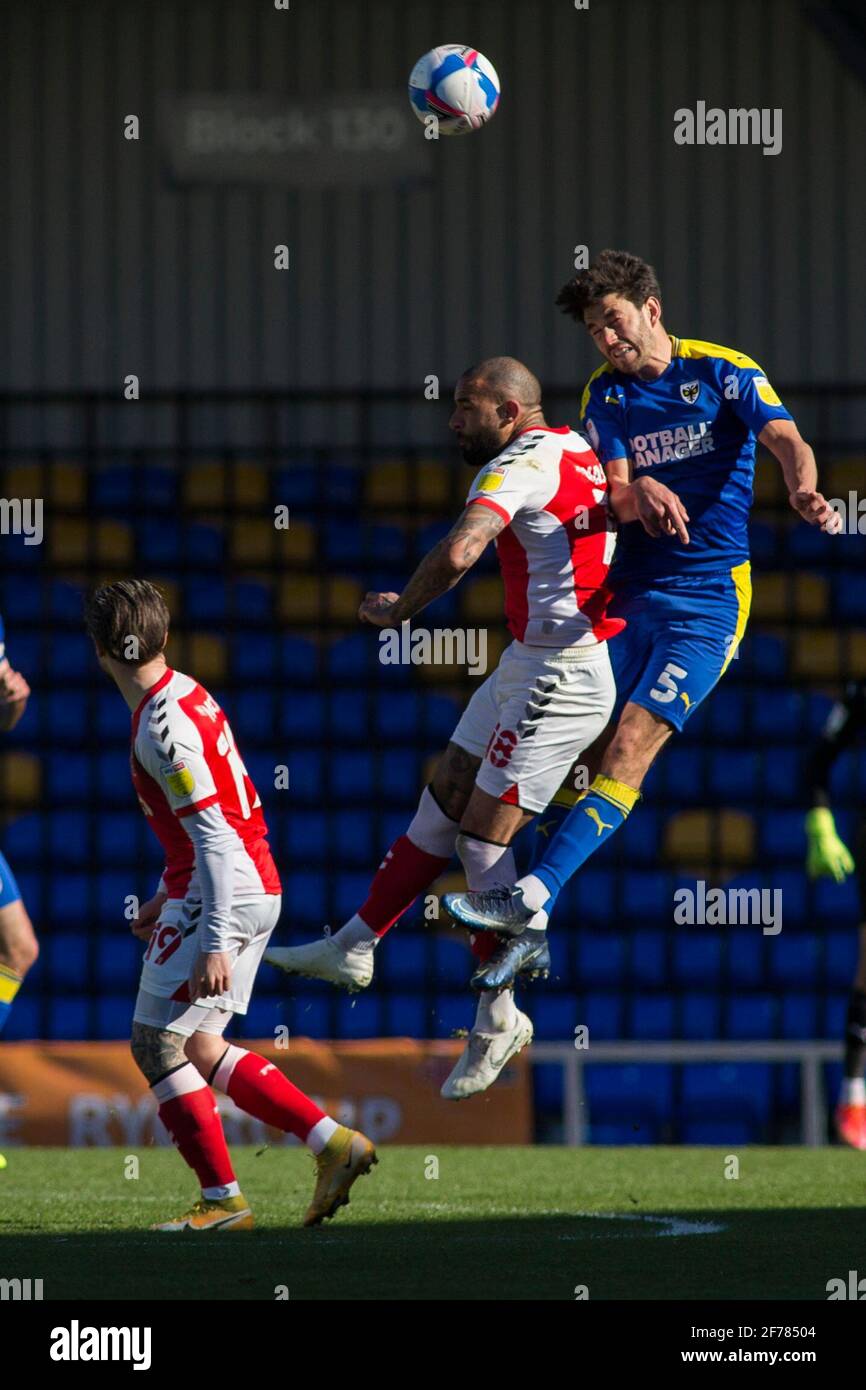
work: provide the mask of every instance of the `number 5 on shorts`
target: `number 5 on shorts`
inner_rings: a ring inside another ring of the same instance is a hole
[[[687,671],[672,662],[668,662],[657,678],[657,683],[650,691],[651,697],[658,702],[667,704],[673,701],[678,695],[677,681],[683,679],[688,675]]]

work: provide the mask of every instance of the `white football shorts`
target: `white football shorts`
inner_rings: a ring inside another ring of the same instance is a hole
[[[201,919],[201,904],[177,899],[167,901],[145,951],[133,1021],[189,1036],[198,1031],[221,1034],[233,1014],[246,1014],[258,968],[272,932],[280,916],[281,899],[280,895],[261,895],[257,898],[234,904],[230,921],[231,939],[227,951],[233,961],[230,991],[226,994],[188,1002],[185,988],[199,949],[198,927]]]
[[[545,809],[580,753],[595,740],[608,723],[615,702],[615,685],[606,642],[563,649],[527,645],[515,640],[505,651],[497,668],[473,695],[452,736],[452,741],[482,761],[475,785],[496,798],[537,814]]]

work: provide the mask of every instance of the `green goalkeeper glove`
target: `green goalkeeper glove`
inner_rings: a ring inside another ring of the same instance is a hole
[[[807,813],[805,825],[808,843],[806,868],[809,877],[829,876],[837,883],[843,883],[848,875],[854,871],[855,865],[850,851],[837,834],[832,812],[827,807],[816,807]]]

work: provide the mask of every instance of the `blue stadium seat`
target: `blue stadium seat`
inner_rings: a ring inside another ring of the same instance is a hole
[[[388,934],[386,939],[377,950],[376,963],[377,971],[388,986],[419,989],[430,976],[429,963],[432,937],[421,931],[406,930],[401,925]]]
[[[726,1002],[724,1010],[724,1035],[731,1040],[760,1040],[776,1038],[778,1030],[778,1000],[772,995],[732,996]]]
[[[91,721],[90,712],[94,706],[85,692],[65,689],[45,692],[43,696],[47,713],[49,735],[63,740],[80,739],[83,731],[87,729]],[[123,707],[123,702],[116,698],[115,703]],[[128,711],[126,717],[128,732],[129,722]]]
[[[43,1032],[42,1023],[42,999],[38,996],[21,991],[17,997],[4,1027],[3,1041],[31,1040],[40,1038]]]
[[[420,722],[421,702],[419,693],[412,690],[392,692],[382,692],[376,698],[373,711],[376,727],[380,735],[389,740],[410,739],[417,736]],[[364,737],[366,726],[365,712],[362,708],[362,722],[364,726],[359,733]],[[357,706],[363,703],[354,696],[349,696]]]
[[[324,846],[328,856],[333,856],[335,850],[340,861],[346,865],[366,867],[370,878],[381,859],[382,847],[374,844],[373,832],[375,827],[367,811],[361,810],[336,811],[330,819],[330,829],[325,837]]]
[[[583,923],[610,922],[615,911],[616,889],[615,873],[610,869],[600,869],[596,867],[588,867],[581,870],[580,874],[568,882],[558,900],[554,924],[558,928],[565,924],[579,925]]]
[[[347,467],[320,458],[314,462],[296,461],[278,469],[274,479],[274,494],[285,504],[298,507],[308,507],[317,502],[327,503],[330,508],[338,506],[355,509],[359,506],[362,483],[366,475],[357,467]]]
[[[231,658],[232,670],[238,679],[244,681],[275,677],[279,669],[280,651],[278,640],[273,634],[247,631],[241,641],[233,643],[231,647]],[[288,706],[292,703],[288,700],[284,703]]]
[[[204,576],[191,575],[185,578],[183,589],[183,609],[185,618],[188,622],[199,623],[206,623],[225,620],[227,613],[226,585],[224,580],[211,574]]]
[[[798,746],[765,750],[763,758],[763,784],[771,788],[774,800],[792,802],[798,805],[802,804],[804,781],[803,749]]]
[[[728,1118],[763,1126],[769,1119],[772,1094],[772,1066],[767,1063],[689,1063],[682,1068],[683,1120],[689,1123],[712,1121],[726,1122]]]
[[[858,954],[858,945],[857,932],[850,929],[827,931],[824,935],[824,951],[826,971],[826,982],[829,987],[834,989],[850,987],[853,980]]]
[[[630,999],[628,1030],[628,1038],[636,1040],[669,1040],[675,1036],[675,998],[671,995],[635,995]]]
[[[49,834],[50,818],[39,814],[30,814],[18,817],[5,826],[3,833],[3,851],[10,863],[20,869],[22,865],[42,865],[45,861]]]
[[[585,988],[620,984],[625,973],[626,945],[625,938],[612,930],[600,932],[586,931],[577,932],[574,937],[575,957],[575,966],[580,987]]]
[[[380,1036],[383,1030],[382,999],[380,995],[367,993],[346,997],[341,994],[337,1001],[336,1014],[337,1037],[346,1039],[357,1038],[370,1038]]]
[[[271,706],[280,723],[280,732],[285,737],[296,736],[303,739],[306,744],[327,736],[331,729],[328,701],[319,693],[300,690],[287,695],[277,691],[275,700]],[[269,730],[276,727],[271,723],[266,726]]]
[[[674,1068],[666,1064],[597,1064],[587,1063],[584,1069],[585,1089],[590,1119],[593,1125],[600,1121],[610,1121],[616,1117],[622,1121],[639,1122],[643,1120],[665,1121],[672,1112]]]
[[[50,931],[45,933],[41,943],[42,957],[47,960],[47,974],[54,989],[55,1001],[65,996],[68,991],[86,987],[89,981],[89,963],[90,937],[84,932]]]
[[[574,1009],[575,1026],[583,1024],[589,1027],[590,1041],[612,1041],[621,1038],[623,1030],[623,1000],[621,995],[607,995],[599,993],[583,998]]]
[[[99,995],[96,1000],[96,1022],[98,1038],[108,1040],[128,1039],[130,1033],[134,1008],[134,995],[127,993],[122,995]]]
[[[536,1036],[539,1040],[550,1041],[574,1041],[574,1029],[582,1020],[577,1016],[574,997],[570,994],[559,994],[544,990],[540,990],[524,1003],[532,1019]]]
[[[289,774],[289,786],[288,790],[293,806],[297,803],[310,804],[315,807],[321,805],[324,780],[324,763],[322,753],[314,748],[293,747],[288,750],[285,761]],[[349,762],[354,755],[349,754],[340,758],[341,772],[346,772],[349,777],[349,785],[354,792],[351,781],[351,767],[345,769],[344,762]],[[334,794],[338,795],[340,789],[334,787]],[[343,783],[343,788],[348,796],[349,791]]]
[[[70,995],[64,992],[51,999],[50,1007],[47,1011],[47,1036],[53,1040],[79,1040],[89,1038],[90,999],[85,995]]]
[[[286,1006],[282,1015],[278,1008],[274,1023],[289,1022],[291,1036],[309,1037],[317,1040],[328,1039],[334,1035],[333,1015],[337,997],[333,988],[330,993],[317,996],[307,992],[286,1000]]]
[[[758,782],[758,772],[757,761],[753,753],[729,748],[710,751],[709,760],[709,780],[708,789],[711,798],[725,801],[742,802],[752,799],[756,794]]]
[[[659,862],[662,818],[658,810],[642,807],[639,815],[628,819],[617,837],[617,847],[622,856],[622,862],[632,867],[654,866]]]
[[[465,933],[453,932],[450,937],[437,933],[433,938],[433,967],[436,990],[457,989],[467,985],[474,965],[473,957],[468,949],[468,939]]]
[[[815,1038],[817,1031],[817,997],[809,994],[786,994],[781,999],[782,1010],[781,1033],[783,1038],[809,1040]]]
[[[145,946],[127,930],[125,935],[122,928],[109,928],[100,936],[97,949],[96,978],[100,990],[122,987],[127,987],[132,991],[138,980]]]
[[[623,909],[627,915],[638,920],[668,919],[672,913],[673,891],[673,876],[667,872],[634,870],[620,880]]]
[[[838,885],[827,879],[816,880],[811,886],[814,897],[815,908],[820,920],[849,924],[852,928],[861,920],[861,912],[856,877],[852,875],[842,884]],[[841,817],[837,819],[837,828],[844,838],[847,833]],[[853,837],[849,835],[846,843],[850,844]]]
[[[764,937],[760,931],[744,926],[743,928],[729,928],[726,935],[727,947],[727,967],[729,986],[753,988],[762,983],[764,979],[765,942],[771,939]]]
[[[756,692],[756,697],[753,701],[750,720],[752,733],[761,740],[776,743],[788,740],[796,740],[802,733],[804,704],[802,695],[795,691],[779,689],[762,698],[760,692]]]
[[[279,641],[279,651],[280,673],[292,683],[292,688],[303,683],[311,683],[317,679],[319,668],[319,653],[316,644],[304,638],[286,634]],[[363,673],[357,672],[358,678]]]
[[[48,671],[53,683],[68,683],[72,677],[93,677],[95,662],[94,650],[90,639],[82,632],[66,632],[61,630],[52,632],[51,640],[47,647]],[[15,660],[17,665],[22,666],[22,658],[17,646],[16,638]],[[44,664],[41,660],[38,665],[34,663],[32,670],[44,670]]]
[[[847,1013],[849,998],[848,992],[830,995],[824,999],[822,1036],[829,1039],[840,1040],[845,1036]]]
[[[475,1001],[466,990],[457,994],[437,994],[434,1003],[432,1016],[429,1027],[429,1036],[436,1038],[448,1038],[458,1030],[471,1028],[475,1013]]]
[[[90,691],[92,701],[95,695],[95,721],[102,739],[118,739],[128,743],[131,732],[130,712],[123,699],[119,698],[117,691],[100,689],[96,692]]]
[[[534,1065],[532,1069],[533,1091],[536,1107],[542,1111],[560,1113],[563,1105],[563,1067],[554,1063],[541,1063]]]
[[[709,989],[721,979],[722,937],[710,928],[695,926],[684,928],[674,936],[673,976],[678,984],[701,986]]]
[[[326,920],[327,911],[326,904],[327,878],[325,873],[293,870],[283,876],[284,899],[284,913],[290,903],[293,924],[300,928],[313,926],[321,930],[322,925]]]
[[[341,743],[357,740],[370,744],[370,714],[374,712],[368,709],[368,701],[355,690],[332,692],[327,702],[327,715],[328,727]],[[384,697],[379,695],[373,704],[374,711],[379,703]]]
[[[247,742],[261,738],[263,734],[270,736],[277,726],[276,712],[277,706],[274,690],[254,690],[240,690],[233,693],[230,700],[230,722],[240,744],[246,750]],[[272,758],[270,765],[272,770],[275,762]],[[298,723],[297,727],[304,727]]]
[[[771,940],[768,956],[770,980],[786,986],[813,987],[820,978],[821,952],[820,943],[815,934],[783,932]]]
[[[136,804],[134,791],[131,785],[128,742],[124,740],[116,749],[107,748],[90,760],[90,769],[96,773],[95,802],[103,809],[107,806],[125,808]]]
[[[704,703],[708,713],[708,729],[717,741],[732,739],[743,740],[749,733],[749,702],[744,692],[730,685],[726,681],[713,691],[712,697]]]
[[[633,933],[631,949],[631,973],[635,983],[640,986],[657,986],[667,981],[668,973],[668,965],[667,934],[660,930],[638,930]]]
[[[749,541],[753,562],[771,568],[775,563],[780,546],[781,538],[777,526],[751,520],[749,527]]]
[[[687,993],[681,996],[680,1007],[680,1024],[679,1033],[682,1039],[694,1041],[714,1040],[721,1037],[721,1001],[717,993]]]
[[[239,1036],[248,1039],[258,1038],[272,1040],[275,1035],[274,1031],[276,1026],[285,1020],[277,1016],[274,1002],[271,998],[254,997],[250,1002],[247,1013],[238,1020],[237,1024]]]
[[[422,698],[421,721],[421,735],[426,742],[444,745],[450,738],[462,712],[462,705],[454,698],[425,692]]]
[[[393,751],[380,763],[380,796],[386,800],[414,805],[417,801],[421,786],[421,770],[422,754],[420,750],[407,751],[398,749]]]
[[[140,810],[108,813],[103,811],[96,818],[96,850],[101,863],[135,863],[145,826]]]
[[[351,917],[368,896],[371,874],[370,870],[366,869],[362,872],[351,872],[341,871],[336,876],[332,876],[333,902],[332,910],[338,922],[341,923]]]
[[[20,666],[21,662],[18,652],[16,634],[21,630],[19,625],[29,619],[38,619],[44,611],[44,580],[39,582],[29,575],[25,577],[10,569],[4,573],[2,589],[3,611],[7,624],[11,626],[11,630],[7,631],[7,642],[11,637],[15,640],[16,648],[12,656],[13,665]]]
[[[67,872],[52,874],[47,886],[47,914],[51,920],[61,921],[68,926],[84,923],[90,924],[93,916],[92,910],[95,893],[92,877],[86,872]],[[34,897],[22,878],[20,885],[31,915],[37,922],[42,914],[34,905]],[[119,907],[115,904],[118,916],[122,913],[122,896]]]
[[[680,1142],[686,1145],[707,1146],[725,1146],[746,1145],[757,1141],[760,1134],[760,1126],[758,1120],[730,1118],[723,1120],[710,1119],[684,1120],[679,1133]]]
[[[384,1012],[385,1032],[390,1036],[404,1036],[416,1038],[424,1038],[428,1036],[429,1030],[427,1012],[423,997],[416,994],[385,995],[384,1002]]]
[[[804,829],[804,817],[802,809],[794,810],[777,810],[758,818],[759,836],[759,857],[761,862],[772,863],[782,861],[803,864],[805,857],[806,845]]]

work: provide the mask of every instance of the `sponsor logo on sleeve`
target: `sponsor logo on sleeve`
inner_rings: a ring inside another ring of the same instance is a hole
[[[497,491],[500,488],[505,477],[505,468],[494,468],[488,470],[479,478],[477,486],[478,491],[488,493]]]
[[[168,787],[176,796],[181,797],[189,795],[193,791],[195,784],[194,775],[183,760],[179,760],[162,768],[161,773]]]
[[[782,403],[774,389],[765,376],[756,376],[754,380],[757,393],[760,399],[767,405],[780,407]]]

